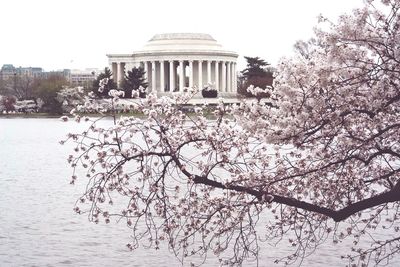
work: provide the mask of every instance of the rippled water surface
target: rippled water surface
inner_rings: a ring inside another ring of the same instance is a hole
[[[165,249],[156,250],[140,248],[132,253],[124,246],[129,242],[130,232],[122,223],[113,222],[107,225],[89,223],[86,217],[77,215],[72,210],[75,201],[83,190],[83,185],[71,186],[68,181],[71,173],[66,160],[69,151],[68,147],[59,145],[58,142],[70,131],[76,131],[83,127],[72,122],[64,123],[57,119],[0,119],[0,266],[179,266],[180,262]],[[339,255],[349,249],[344,246],[335,246],[330,241],[303,262],[304,266],[344,266],[346,262],[341,261]],[[259,266],[271,266],[274,259],[278,256],[290,252],[289,248],[282,245],[275,247],[266,244],[262,247]],[[215,258],[210,257],[204,266],[219,266]],[[400,266],[400,261],[393,261],[391,266]],[[254,267],[254,262],[245,265]]]

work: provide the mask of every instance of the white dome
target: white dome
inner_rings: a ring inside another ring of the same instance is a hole
[[[143,48],[141,52],[207,52],[205,51],[214,52],[230,52],[225,50],[224,50],[222,46],[213,38],[209,34],[195,33],[170,33],[166,34],[158,34],[148,41],[148,42]]]

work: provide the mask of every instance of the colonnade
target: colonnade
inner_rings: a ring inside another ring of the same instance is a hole
[[[112,62],[113,79],[117,81],[118,86],[120,86],[125,73],[135,67],[143,67],[146,73],[146,80],[151,91],[166,92],[183,92],[185,87],[196,87],[201,89],[208,84],[212,84],[213,87],[220,92],[227,93],[236,93],[237,89],[237,77],[236,62],[232,61],[214,60],[187,60],[159,60],[139,61],[130,63],[124,62]]]

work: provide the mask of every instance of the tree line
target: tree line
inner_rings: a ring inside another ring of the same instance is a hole
[[[9,79],[0,79],[0,96],[2,96],[2,104],[7,110],[11,110],[17,100],[31,100],[37,102],[39,98],[44,103],[40,107],[40,112],[53,113],[62,114],[61,104],[56,98],[61,89],[70,86],[69,82],[63,76],[55,74],[45,78],[37,78],[26,75],[17,75]],[[135,67],[125,73],[124,77],[119,87],[113,78],[113,74],[107,66],[103,72],[99,74],[92,84],[91,88],[85,88],[87,92],[92,91],[97,98],[109,98],[109,91],[113,89],[119,89],[124,91],[124,98],[132,98],[133,96],[146,97],[146,91],[139,88],[147,89],[148,84],[146,81],[144,68],[140,67]],[[269,65],[266,61],[258,57],[245,57],[247,64],[246,68],[238,75],[238,84],[237,93],[247,97],[253,97],[254,93],[247,90],[250,85],[257,87],[264,88],[267,86],[272,86],[273,76],[273,71],[268,67]],[[101,92],[98,90],[100,81],[107,78],[108,82]],[[265,93],[262,97],[269,97]]]
[[[38,104],[37,102],[42,102],[39,109],[40,112],[58,114],[62,114],[62,103],[60,103],[56,100],[57,94],[63,87],[69,86],[69,82],[63,76],[55,74],[45,78],[36,78],[26,75],[18,75],[6,80],[0,79],[0,93],[2,105],[6,107],[6,111],[12,111],[14,110],[13,106],[17,100],[31,100]]]

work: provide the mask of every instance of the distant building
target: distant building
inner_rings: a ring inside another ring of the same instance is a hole
[[[0,71],[0,75],[3,80],[6,80],[15,76],[16,75],[21,76],[25,76],[34,78],[38,78],[42,76],[43,74],[43,69],[38,67],[20,67],[16,68],[11,64],[4,64],[1,69]]]
[[[48,78],[54,76],[64,77],[72,86],[82,86],[88,88],[92,85],[92,83],[101,72],[98,68],[88,68],[84,70],[79,70],[75,69],[73,70],[67,69],[45,72],[42,68],[38,67],[20,67],[16,68],[11,64],[4,64],[0,70],[0,82],[7,81],[15,78],[24,77],[28,77],[33,79],[44,78]]]
[[[42,72],[41,77],[42,78],[48,78],[53,76],[64,77],[68,82],[71,72],[71,70],[67,69],[62,69],[64,70],[59,70],[46,72]]]
[[[26,76],[34,78],[38,78],[41,77],[42,73],[43,73],[43,69],[38,67],[20,67],[16,69],[16,71],[17,75]]]
[[[92,87],[91,86],[93,82],[100,73],[101,71],[98,69],[92,68],[88,68],[84,70],[76,70],[78,69],[71,70],[70,75],[68,81],[70,82],[71,86],[82,86],[86,88]]]
[[[7,80],[15,76],[16,74],[16,68],[11,64],[4,64],[1,69],[0,72],[0,79],[3,80]]]

